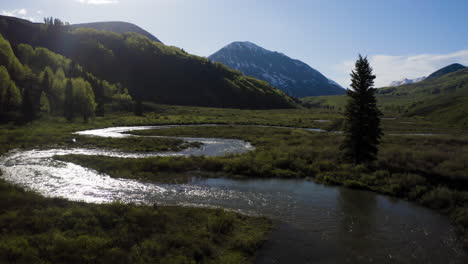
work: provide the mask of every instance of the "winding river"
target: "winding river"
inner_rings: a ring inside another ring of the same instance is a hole
[[[96,203],[104,203],[119,200],[124,202],[165,204],[204,207],[219,207],[248,214],[266,216],[276,221],[276,226],[267,242],[257,255],[256,263],[460,263],[467,263],[467,257],[448,219],[433,211],[405,201],[364,191],[353,190],[345,188],[324,186],[306,180],[264,179],[234,180],[230,179],[207,179],[193,178],[188,184],[155,184],[126,179],[116,179],[89,169],[70,163],[54,160],[53,155],[81,154],[131,158],[154,156],[182,156],[195,155],[216,156],[250,151],[255,148],[249,143],[241,140],[208,138],[192,138],[182,137],[184,141],[204,143],[201,148],[191,148],[176,152],[132,153],[99,149],[60,149],[13,151],[0,158],[0,166],[5,180],[50,197],[61,197],[72,200]],[[149,129],[167,129],[175,126],[146,126],[142,127],[116,127],[76,132],[82,135],[106,137],[128,137],[127,131]]]

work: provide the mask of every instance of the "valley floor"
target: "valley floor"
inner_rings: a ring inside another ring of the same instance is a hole
[[[179,183],[187,180],[187,173],[196,172],[204,177],[307,178],[318,182],[370,190],[414,201],[448,214],[459,228],[467,244],[468,212],[468,139],[466,131],[416,118],[400,118],[390,115],[383,119],[385,134],[377,162],[370,168],[343,163],[338,152],[342,134],[270,127],[248,126],[259,125],[319,128],[336,132],[341,127],[340,114],[333,111],[296,109],[256,111],[152,105],[152,111],[141,117],[113,114],[103,118],[95,118],[87,124],[71,123],[57,117],[45,117],[27,126],[0,125],[0,155],[16,148],[24,149],[57,147],[108,148],[129,151],[146,151],[177,150],[194,146],[175,139],[157,138],[96,139],[73,135],[74,131],[101,127],[170,124],[225,124],[221,126],[198,126],[133,132],[141,135],[207,137],[243,139],[252,143],[256,150],[245,154],[222,157],[159,157],[136,159],[127,159],[92,156],[70,155],[56,158],[91,168],[114,177],[169,183]],[[263,243],[271,224],[266,218],[250,217],[220,210],[156,206],[144,206],[117,204],[99,205],[70,202],[59,199],[43,198],[2,181],[0,187],[2,215],[0,219],[1,230],[0,255],[7,262],[35,262],[39,259],[47,263],[110,263],[147,263],[157,259],[163,263],[186,263],[192,261],[203,263],[243,263],[251,261],[256,249]],[[83,252],[72,249],[83,248]]]

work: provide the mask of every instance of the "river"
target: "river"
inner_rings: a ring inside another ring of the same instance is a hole
[[[196,178],[185,184],[158,184],[126,179],[115,179],[75,164],[54,160],[53,155],[81,154],[133,158],[153,156],[178,156],[197,155],[216,156],[251,151],[255,148],[249,143],[241,140],[209,138],[191,138],[183,137],[184,141],[204,143],[202,147],[188,149],[177,152],[133,153],[96,149],[15,150],[0,158],[0,166],[5,180],[50,197],[62,197],[70,200],[100,203],[116,201],[149,204],[153,203],[201,207],[218,207],[252,215],[263,215],[272,219],[276,224],[270,238],[258,253],[255,263],[445,263],[467,263],[467,257],[448,218],[436,212],[405,201],[369,192],[321,185],[305,180],[265,179],[251,179],[247,180]],[[118,127],[77,132],[77,134],[92,136],[119,137],[132,136],[124,133],[133,130],[170,128],[175,126],[146,126],[142,127]]]

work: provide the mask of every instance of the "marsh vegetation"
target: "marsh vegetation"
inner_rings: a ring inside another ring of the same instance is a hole
[[[219,138],[234,138],[249,141],[255,146],[255,151],[244,154],[221,157],[159,157],[135,159],[72,155],[58,157],[58,159],[76,163],[114,177],[135,179],[149,182],[180,183],[185,182],[193,175],[198,177],[285,178],[301,178],[327,184],[370,190],[414,201],[448,214],[461,230],[468,225],[466,178],[467,172],[468,149],[464,147],[468,142],[462,130],[419,119],[383,119],[383,125],[385,134],[377,160],[372,166],[353,165],[342,161],[338,148],[343,136],[339,133],[316,132],[299,129],[249,126],[247,121],[252,120],[253,124],[328,128],[341,126],[337,113],[323,110],[279,110],[257,111],[187,107],[147,105],[156,111],[140,117],[117,114],[94,118],[87,123],[69,123],[63,118],[47,116],[26,126],[1,125],[2,155],[12,149],[48,148],[52,146],[67,147],[111,148],[132,151],[151,151],[189,147],[177,139],[157,138],[139,138],[115,139],[89,138],[71,134],[79,130],[123,125],[190,124],[217,123],[226,125],[214,126],[197,126],[138,131],[132,134],[177,137],[183,136]],[[6,204],[3,211],[11,222],[16,216],[21,222],[7,230],[22,230],[13,241],[18,244],[4,244],[5,255],[18,260],[38,257],[48,261],[50,256],[38,255],[42,250],[34,241],[37,232],[29,230],[20,225],[26,221],[34,225],[40,225],[47,214],[53,223],[66,211],[86,215],[95,220],[102,213],[115,214],[114,209],[134,211],[144,214],[170,214],[175,220],[167,224],[169,232],[176,232],[172,223],[182,223],[188,215],[203,215],[196,221],[206,226],[210,214],[231,218],[239,233],[254,232],[255,236],[240,247],[222,244],[208,246],[209,250],[202,250],[203,260],[207,262],[226,257],[247,260],[265,238],[269,225],[267,221],[238,215],[233,213],[221,213],[205,209],[174,208],[128,205],[92,205],[70,202],[58,199],[43,198],[2,182],[2,195]],[[64,247],[72,247],[84,239],[94,239],[98,231],[109,239],[95,244],[107,250],[97,251],[91,247],[80,253],[98,262],[105,257],[103,251],[114,249],[112,234],[115,230],[97,226],[87,227],[81,224],[61,228],[57,232],[62,232]],[[181,263],[187,259],[197,259],[198,243],[187,243],[179,253]],[[134,258],[131,247],[113,250],[129,259]],[[392,135],[397,134],[423,133],[428,131],[447,134],[428,136]],[[130,225],[134,219],[121,218],[122,225]],[[50,238],[52,230],[42,229],[43,236]],[[168,241],[162,240],[160,245],[174,245]],[[139,241],[150,239],[154,243],[155,239],[144,236]],[[330,122],[320,122],[315,120],[330,120]],[[27,252],[25,257],[17,252]],[[72,263],[74,258],[64,258]],[[23,202],[10,203],[18,199]],[[32,210],[34,214],[24,214]],[[5,235],[12,236],[8,231]]]

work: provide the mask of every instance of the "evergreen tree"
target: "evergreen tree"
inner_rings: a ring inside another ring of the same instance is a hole
[[[88,75],[90,76],[87,80],[91,85],[94,93],[96,104],[96,113],[95,111],[96,116],[103,117],[105,112],[104,105],[104,86],[103,81],[100,80],[90,74]]]
[[[143,116],[143,110],[144,112],[143,107],[142,100],[138,98],[137,100],[136,98],[134,109],[134,114],[137,116]]]
[[[382,115],[377,106],[375,95],[374,80],[376,77],[373,73],[368,61],[366,57],[360,55],[355,64],[355,68],[351,74],[351,89],[347,89],[348,102],[344,113],[345,123],[345,138],[341,146],[344,156],[356,164],[366,163],[375,160],[378,152],[378,145],[383,134],[380,125],[380,116]]]
[[[21,111],[23,122],[28,123],[26,122],[30,122],[35,119],[36,115],[34,106],[32,102],[32,100],[29,89],[24,89],[23,94],[23,98],[21,107]]]
[[[74,117],[74,109],[73,104],[74,106],[73,94],[74,94],[73,90],[73,86],[71,80],[68,80],[66,84],[65,92],[64,107],[64,117],[69,121],[73,121]]]
[[[50,111],[50,105],[49,100],[45,92],[43,91],[41,92],[40,101],[40,111],[42,112],[49,113]]]
[[[104,117],[105,113],[105,109],[103,100],[96,102],[96,116],[100,117]]]
[[[78,64],[74,61],[71,61],[69,68],[68,75],[71,78],[75,78],[79,77],[81,73],[80,72],[80,68]]]
[[[51,77],[48,69],[47,68],[44,72],[43,79],[42,77],[41,87],[43,91],[48,92],[51,86]]]

